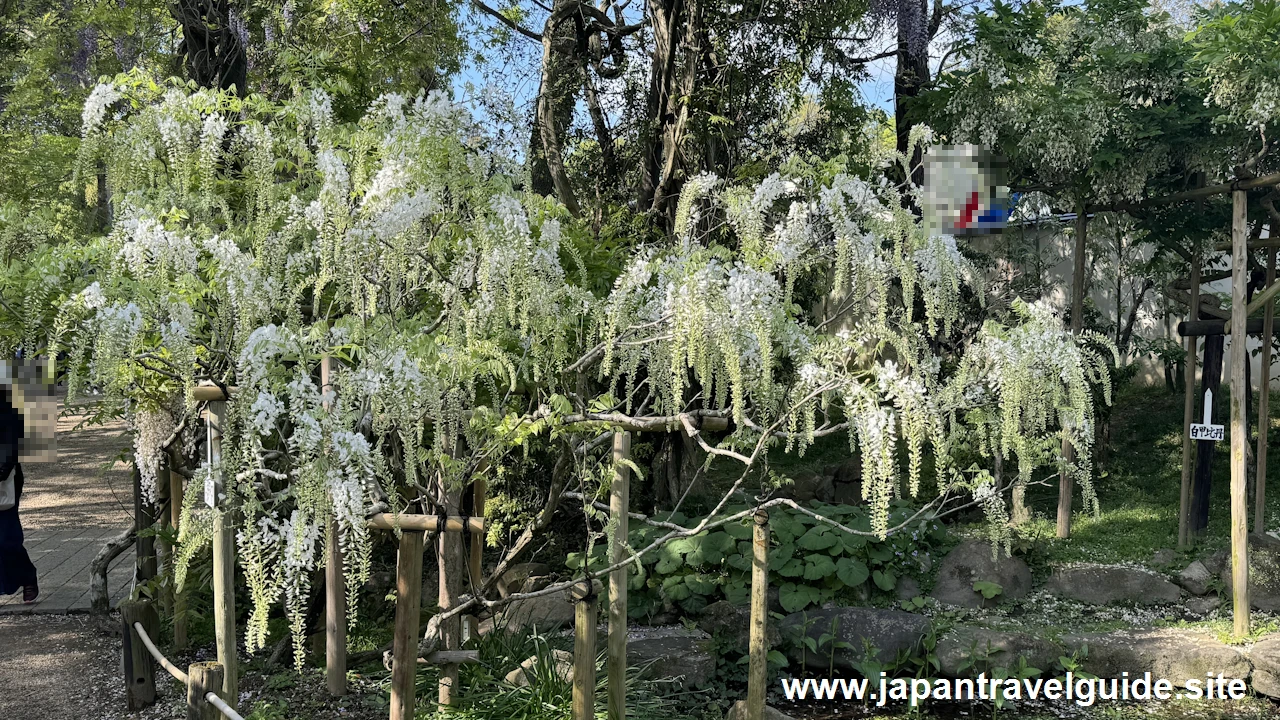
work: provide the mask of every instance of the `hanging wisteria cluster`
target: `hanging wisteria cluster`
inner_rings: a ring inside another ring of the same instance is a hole
[[[212,534],[218,513],[235,511],[240,564],[254,600],[245,640],[250,651],[265,644],[270,609],[283,601],[301,664],[306,603],[313,574],[326,563],[326,538],[341,546],[352,614],[370,567],[369,513],[403,511],[424,492],[433,503],[501,456],[600,407],[645,418],[677,416],[694,409],[731,418],[735,428],[720,444],[730,454],[772,436],[801,452],[819,435],[844,430],[865,461],[863,491],[884,534],[891,499],[922,492],[926,451],[934,452],[939,492],[982,485],[982,477],[952,468],[948,449],[980,407],[1003,414],[1000,450],[1028,463],[1046,461],[1023,451],[1055,422],[1067,426],[1084,448],[1077,469],[1086,488],[1089,383],[1100,380],[1101,365],[1051,318],[1036,311],[1023,327],[986,329],[973,359],[942,358],[935,340],[956,330],[966,307],[981,306],[981,282],[955,238],[930,234],[911,210],[918,189],[841,174],[820,179],[774,175],[752,186],[703,175],[688,180],[678,206],[673,243],[637,248],[604,298],[590,292],[582,249],[593,240],[556,202],[521,191],[464,110],[439,94],[382,96],[357,122],[339,121],[327,94],[313,90],[282,106],[221,93],[162,87],[128,74],[95,90],[84,112],[84,172],[104,166],[118,207],[115,225],[96,250],[103,259],[95,282],[64,304],[59,334],[71,353],[73,388],[94,385],[134,411],[138,468],[151,486],[161,455],[172,452],[175,471],[189,475],[176,556],[177,581]],[[189,446],[161,448],[181,416],[198,417],[191,388],[200,380],[236,387],[223,423],[221,458]],[[830,278],[830,314],[797,305],[795,283],[814,274]],[[214,477],[222,481],[219,508],[206,507],[202,487]]]

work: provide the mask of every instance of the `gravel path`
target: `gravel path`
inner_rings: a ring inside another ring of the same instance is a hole
[[[65,616],[0,616],[0,717],[9,720],[51,720],[74,717],[80,720],[157,720],[183,717],[167,702],[162,702],[140,713],[126,713],[119,667],[120,640],[98,631],[89,615]],[[159,689],[170,699],[177,699],[174,689],[166,687]]]

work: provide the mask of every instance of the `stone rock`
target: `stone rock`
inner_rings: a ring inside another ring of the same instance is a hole
[[[862,464],[860,455],[853,455],[836,467],[833,473],[833,482],[838,485],[843,484],[848,485],[855,484],[860,485],[862,481]]]
[[[1181,597],[1180,589],[1159,574],[1138,568],[1114,566],[1083,566],[1079,567],[1058,568],[1053,574],[1044,589],[1052,594],[1092,605],[1126,604],[1151,605],[1177,603]]]
[[[740,700],[735,702],[726,716],[726,720],[748,720],[747,704],[745,700]],[[770,706],[766,705],[762,715],[762,720],[793,720],[793,718]]]
[[[1049,675],[1056,667],[1063,650],[1060,646],[1029,633],[999,630],[973,626],[957,628],[939,640],[935,650],[939,664],[939,671],[946,677],[973,677],[982,672],[988,672],[996,668],[1011,668],[1017,665],[1017,657],[1024,657],[1028,667],[1034,667]]]
[[[862,467],[860,455],[856,455],[851,457],[834,469],[832,480],[834,488],[834,503],[842,505],[864,505],[865,501],[862,496]]]
[[[750,608],[733,605],[727,601],[718,601],[707,606],[699,614],[696,624],[698,628],[709,635],[730,643],[732,647],[745,650],[749,646]],[[770,646],[776,647],[781,645],[781,637],[775,623],[766,622],[766,636]]]
[[[882,663],[893,662],[900,651],[916,652],[924,638],[932,629],[932,622],[928,617],[896,610],[862,607],[846,607],[823,610],[798,612],[787,616],[780,623],[781,635],[787,639],[787,649],[793,661],[807,663],[811,668],[824,670],[833,664],[836,670],[851,671],[865,659],[868,645],[875,650],[875,658]],[[805,650],[800,642],[791,642],[804,634],[817,642],[817,653]],[[823,634],[833,635],[837,641],[833,650],[831,640],[822,641]]]
[[[1201,561],[1210,574],[1214,576],[1220,576],[1225,568],[1229,566],[1229,554],[1227,550],[1219,550]]]
[[[1178,584],[1192,594],[1198,596],[1208,594],[1214,576],[1201,561],[1197,560],[1189,564],[1178,576]]]
[[[572,653],[562,650],[552,650],[553,670],[563,683],[572,683],[574,676],[574,657]],[[540,661],[538,656],[532,656],[527,659],[517,668],[508,673],[505,678],[508,683],[518,686],[526,686],[530,684],[530,676],[536,676],[536,669]]]
[[[553,629],[573,624],[574,620],[574,608],[567,589],[563,592],[517,600],[502,608],[495,616],[482,621],[479,630],[481,634],[486,634],[496,628],[503,628],[513,631],[526,627],[533,626],[541,630]]]
[[[522,593],[529,593],[538,591],[546,588],[554,582],[554,577],[549,575],[539,575],[537,576],[531,576],[525,579],[518,591]]]
[[[1168,567],[1174,564],[1176,560],[1176,552],[1171,549],[1164,548],[1154,551],[1150,564],[1161,569]]]
[[[715,677],[716,661],[712,638],[701,630],[690,630],[681,625],[662,627],[635,627],[629,629],[627,652],[629,665],[633,667],[644,667],[647,676],[661,680],[673,680],[682,689],[705,687]]]
[[[924,594],[918,582],[915,578],[908,576],[904,576],[898,580],[895,590],[895,595],[898,600],[910,600]]]
[[[815,470],[801,470],[790,476],[792,484],[781,489],[783,494],[798,502],[806,502],[816,500],[822,502],[831,502],[834,498],[834,486],[831,476]]]
[[[972,608],[995,605],[1002,601],[1019,599],[1030,591],[1032,584],[1031,573],[1025,562],[1015,557],[1006,557],[1001,550],[993,560],[991,543],[985,541],[971,540],[959,544],[943,558],[938,569],[938,579],[930,595],[943,604]],[[973,584],[978,581],[994,582],[1002,587],[1001,594],[989,600],[973,589]]]
[[[1280,613],[1280,541],[1267,535],[1249,534],[1250,561],[1249,576],[1249,592],[1250,604],[1252,608],[1271,613]],[[1232,563],[1226,555],[1219,577],[1223,587],[1223,597],[1229,599],[1232,594]]]
[[[1228,679],[1248,679],[1251,669],[1249,659],[1239,650],[1221,643],[1208,634],[1176,629],[1147,629],[1073,635],[1062,638],[1070,654],[1087,645],[1087,655],[1081,659],[1082,669],[1103,678],[1118,678],[1126,671],[1131,678],[1149,671],[1154,678],[1166,678],[1176,685],[1190,678],[1203,679],[1207,673],[1222,674]]]
[[[1218,608],[1221,604],[1221,599],[1215,596],[1189,598],[1184,604],[1184,609],[1191,619],[1199,619],[1205,617]]]
[[[1255,692],[1272,697],[1280,697],[1280,635],[1273,634],[1252,646],[1249,651],[1249,658],[1253,666],[1252,687]]]
[[[550,571],[550,566],[544,563],[531,562],[515,564],[508,568],[499,579],[497,585],[499,593],[503,598],[520,591],[526,579],[532,576],[547,575]]]

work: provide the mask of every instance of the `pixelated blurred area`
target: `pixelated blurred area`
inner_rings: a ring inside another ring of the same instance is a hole
[[[57,461],[56,440],[56,430],[58,414],[58,401],[51,363],[48,359],[36,357],[31,359],[15,358],[0,362],[0,383],[8,391],[12,405],[22,415],[24,422],[24,437],[20,448],[19,461],[23,463],[51,463]]]
[[[923,212],[931,230],[939,234],[962,235],[998,233],[1004,228],[1017,196],[1011,197],[1005,184],[1007,165],[1003,159],[978,144],[933,145],[924,156]]]

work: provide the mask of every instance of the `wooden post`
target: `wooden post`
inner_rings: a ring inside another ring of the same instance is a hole
[[[628,567],[623,566],[610,573],[609,586],[607,674],[608,678],[608,720],[624,720],[626,716],[626,687],[628,620]],[[611,542],[611,564],[616,564],[627,558],[629,529],[629,467],[623,462],[629,460],[631,440],[629,432],[614,432],[613,446],[614,474],[610,491],[610,511],[615,530]]]
[[[397,586],[395,632],[393,640],[393,659],[390,713],[390,720],[413,720],[415,708],[415,689],[419,633],[424,545],[425,538],[424,533],[415,531],[404,531],[400,538],[397,566]]]
[[[754,517],[752,577],[749,637],[749,667],[747,701],[747,720],[764,720],[764,713],[767,678],[767,661],[768,651],[767,632],[768,554],[769,536],[768,513],[762,510],[757,512]]]
[[[340,543],[339,527],[332,509],[327,520],[325,532],[326,555],[326,684],[330,695],[342,696],[347,694],[347,658],[346,635],[347,608],[344,578],[344,558]],[[331,390],[331,358],[326,354],[321,360],[320,375],[322,396]],[[329,400],[323,400],[325,412],[330,410]]]
[[[1233,630],[1236,637],[1245,637],[1249,633],[1248,548],[1248,499],[1246,495],[1247,471],[1246,465],[1247,427],[1245,364],[1240,361],[1241,355],[1247,356],[1246,295],[1248,280],[1247,257],[1247,200],[1245,191],[1237,190],[1233,192],[1232,257],[1232,310],[1233,360],[1231,374],[1231,463],[1231,538],[1233,615],[1234,619]]]
[[[470,584],[473,594],[483,581],[483,553],[485,542],[485,537],[483,533],[472,533],[469,538],[470,546],[469,572],[470,576]],[[487,466],[477,470],[473,484],[473,504],[472,515],[484,517],[487,492],[487,481],[483,474]],[[464,641],[479,636],[479,620],[473,615],[467,615],[464,621]]]
[[[122,627],[122,665],[126,690],[126,703],[129,710],[136,711],[151,705],[156,700],[155,670],[153,660],[134,627],[134,623],[140,623],[150,636],[158,630],[159,619],[149,600],[124,600],[119,605]]]
[[[1087,208],[1082,198],[1077,204],[1077,214],[1075,222],[1074,255],[1070,326],[1073,334],[1079,336],[1083,329],[1083,312],[1086,266]],[[1070,538],[1072,516],[1072,507],[1074,491],[1074,479],[1069,470],[1069,466],[1075,462],[1075,449],[1064,428],[1062,443],[1062,454],[1066,462],[1059,478],[1060,484],[1057,517],[1056,537],[1061,538]]]
[[[1256,485],[1254,531],[1263,535],[1266,531],[1266,504],[1265,491],[1267,464],[1267,445],[1269,437],[1269,404],[1274,324],[1274,300],[1266,302],[1264,312],[1260,370],[1258,422],[1258,436],[1256,455]],[[1268,254],[1268,265],[1266,277],[1267,288],[1276,284],[1277,249],[1271,248]]]
[[[572,720],[595,720],[595,703],[594,694],[596,683],[595,663],[596,659],[596,636],[597,616],[595,588],[591,580],[585,580],[573,585],[572,596],[575,602],[575,633],[574,670],[572,700]]]
[[[224,670],[221,664],[214,662],[201,662],[191,664],[188,669],[187,700],[187,711],[186,720],[224,720],[219,710],[205,699],[209,692],[220,693],[224,684]]]
[[[213,577],[215,632],[218,662],[223,666],[223,699],[234,707],[238,700],[238,670],[235,594],[234,560],[235,556],[234,523],[231,508],[227,506],[224,499],[219,498],[213,545]],[[224,400],[209,401],[207,413],[209,420],[208,433],[209,459],[211,467],[220,468],[222,426],[226,418],[226,405]],[[225,492],[225,484],[217,487],[218,493]]]
[[[187,605],[186,594],[174,585],[173,592],[173,645],[175,650],[180,651],[185,650],[187,646],[187,630],[186,623]],[[182,474],[169,470],[168,475],[171,501],[170,506],[171,525],[175,530],[179,529],[182,505],[185,497]],[[174,459],[172,452],[166,454],[167,465],[171,467]]]
[[[1182,445],[1182,465],[1178,527],[1178,549],[1186,549],[1189,545],[1190,538],[1189,523],[1193,452],[1194,446],[1190,437],[1189,428],[1195,421],[1196,372],[1198,342],[1196,336],[1187,336],[1184,340],[1186,352],[1185,375],[1184,418]],[[1197,253],[1193,256],[1190,277],[1191,308],[1187,319],[1194,322],[1199,319],[1200,286],[1200,259]]]
[[[455,606],[459,601],[462,594],[462,578],[468,567],[464,552],[463,538],[460,533],[438,532],[437,542],[438,580],[438,608],[443,612]],[[438,704],[447,706],[453,705],[456,697],[461,667],[457,664],[441,665],[438,689]],[[440,623],[440,650],[460,650],[462,635],[461,616],[456,615]],[[438,496],[449,514],[459,513],[461,509],[462,488],[450,490],[445,473],[441,472],[438,483]],[[459,438],[452,438],[449,443],[448,451],[451,456],[457,456]]]

